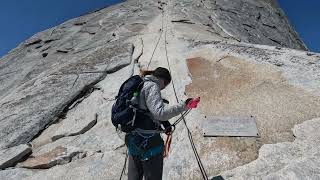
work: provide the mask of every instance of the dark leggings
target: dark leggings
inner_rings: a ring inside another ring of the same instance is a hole
[[[129,155],[128,175],[128,180],[142,180],[144,175],[144,180],[160,180],[162,179],[163,165],[163,153],[159,153],[161,154],[156,155],[145,161],[141,161],[141,160],[135,157]]]

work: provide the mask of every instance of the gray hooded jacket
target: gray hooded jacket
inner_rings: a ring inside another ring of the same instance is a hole
[[[154,122],[165,121],[166,121],[173,117],[178,115],[187,109],[184,102],[182,102],[178,104],[170,106],[164,104],[161,96],[160,87],[160,81],[157,77],[150,75],[148,75],[144,77],[144,83],[142,88],[140,92],[139,103],[139,108],[145,110],[149,110],[150,112],[151,117]]]

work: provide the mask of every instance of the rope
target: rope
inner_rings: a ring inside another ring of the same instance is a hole
[[[164,148],[164,156],[163,154],[164,158],[165,158],[169,156],[169,153],[172,140],[172,134],[169,134],[166,139],[165,145]]]
[[[181,117],[184,117],[188,114],[190,114],[188,113],[192,110],[190,109],[188,110],[182,114],[180,118],[179,118],[171,125],[175,127],[179,122],[182,122],[180,121],[184,119]]]
[[[195,146],[191,131],[190,130],[186,123],[185,116],[190,113],[191,110],[181,113],[181,117],[173,123],[174,128],[180,121],[181,123],[182,119],[184,123],[188,133],[188,137],[190,141],[191,146],[196,158],[201,173],[204,180],[208,180],[208,176],[207,175],[204,167],[202,163],[199,155]],[[164,17],[163,18],[164,15],[162,11],[162,28],[157,42],[150,59],[147,68],[148,68],[148,70],[152,60],[159,43],[163,33]],[[166,22],[165,38],[165,42],[164,40],[165,45],[165,49],[166,59],[168,66],[168,68],[171,75],[172,73],[169,61],[167,46],[167,24]],[[164,157],[168,157],[169,152],[172,139],[172,135],[169,135],[166,140],[165,146]],[[122,179],[123,174],[125,170],[126,164],[128,157],[128,151],[127,151],[124,165],[121,173],[120,180]],[[177,102],[179,102],[174,82],[172,79],[173,92],[174,90],[175,97]]]
[[[126,155],[124,165],[122,170],[121,175],[119,180],[121,180],[125,170],[128,157],[128,151],[126,151]]]
[[[204,167],[202,163],[199,155],[195,146],[191,132],[186,123],[186,121],[184,116],[185,115],[181,113],[181,117],[180,117],[183,121],[187,130],[189,139],[194,153],[201,173],[204,180],[208,180],[208,177]],[[167,47],[167,24],[166,22],[165,39],[165,50],[166,58],[170,74],[172,74],[171,71],[168,54]],[[172,79],[172,84],[173,88],[177,103],[179,103],[179,101],[176,90],[175,85],[173,80]],[[176,120],[175,124],[181,121],[180,119],[178,122]],[[188,112],[188,111],[184,113],[186,114],[189,113],[190,111]]]

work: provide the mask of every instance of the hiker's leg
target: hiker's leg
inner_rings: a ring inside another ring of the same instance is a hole
[[[133,157],[130,155],[129,154],[128,173],[128,180],[142,180],[143,176],[143,171],[142,162],[137,158]]]
[[[163,164],[163,153],[161,153],[153,157],[146,161],[143,161],[143,166],[144,176],[145,180],[162,180]]]

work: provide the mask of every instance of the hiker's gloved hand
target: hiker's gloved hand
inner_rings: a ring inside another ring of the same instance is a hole
[[[198,98],[193,98],[190,100],[189,101],[190,97],[188,100],[187,98],[186,105],[186,106],[188,109],[197,108],[198,103],[200,102],[200,97],[196,97]]]
[[[168,135],[172,134],[174,129],[173,126],[170,126],[165,129],[165,134]]]
[[[185,101],[185,105],[186,105],[194,98],[189,98]]]
[[[169,121],[164,121],[160,123],[163,125],[165,134],[168,135],[169,135],[173,132],[174,128],[170,123]]]

